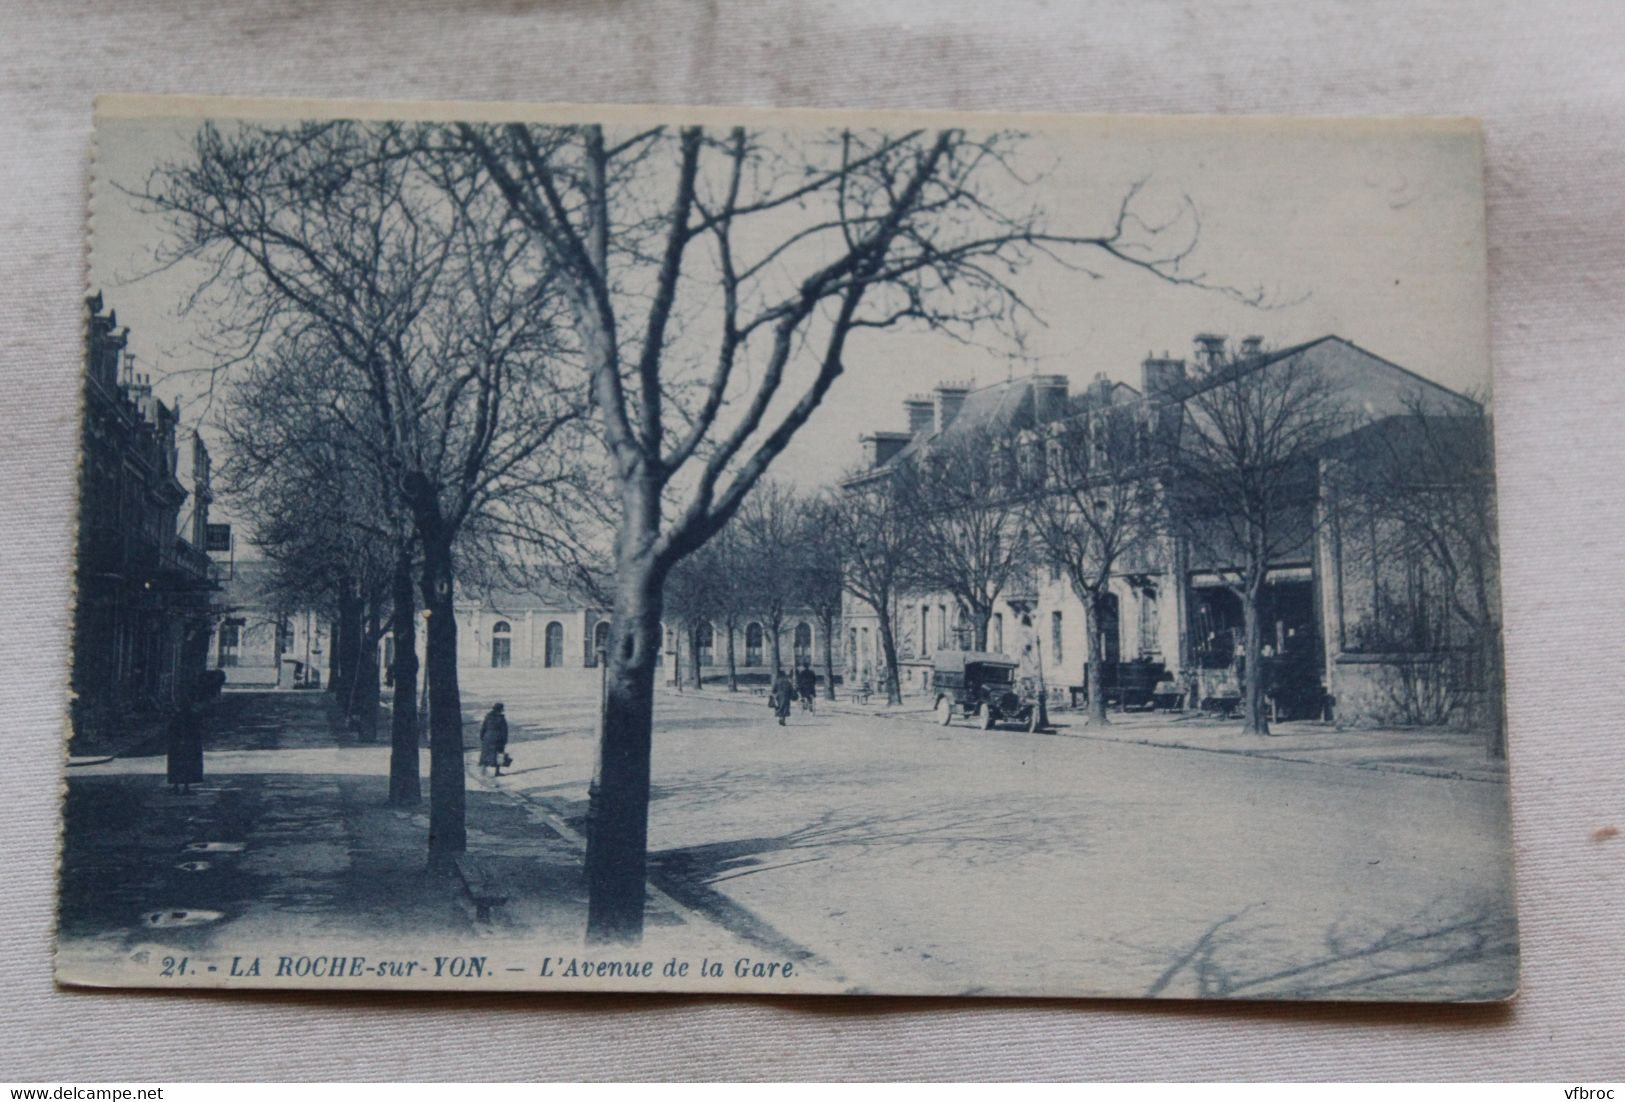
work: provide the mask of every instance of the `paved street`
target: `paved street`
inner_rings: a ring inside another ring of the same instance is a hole
[[[863,990],[1270,996],[1420,998],[1443,979],[1490,998],[1514,983],[1513,922],[1496,901],[1505,897],[1505,785],[1496,781],[1371,768],[1366,760],[1294,760],[1142,743],[1151,731],[1123,723],[1111,739],[937,726],[918,717],[825,711],[777,726],[761,697],[665,692],[658,697],[651,816],[653,878],[647,951],[681,948],[797,960],[817,987]],[[517,671],[469,671],[464,690],[470,734],[490,701],[503,699],[512,725],[513,772],[496,785],[469,774],[470,852],[496,865],[512,897],[481,922],[455,878],[423,868],[426,812],[383,807],[386,747],[352,745],[330,732],[318,694],[227,694],[214,714],[204,789],[188,798],[167,793],[152,749],[70,770],[61,931],[64,959],[104,963],[185,951],[213,961],[233,946],[282,944],[378,952],[396,946],[522,944],[579,952],[585,912],[579,860],[594,747],[596,680],[579,672],[556,677]]]
[[[1037,990],[1192,995],[1422,998],[1442,979],[1492,998],[1515,984],[1514,923],[1498,901],[1509,897],[1505,785],[1499,782],[1369,768],[1361,761],[1325,764],[1075,737],[937,726],[921,719],[843,714],[793,717],[780,729],[760,697],[665,692],[657,699],[650,838],[659,884],[725,923],[749,919],[815,951],[855,987],[889,990]],[[504,783],[580,821],[593,754],[591,682],[547,682],[535,672],[474,671],[465,688],[468,711],[501,698],[514,726],[516,773]]]

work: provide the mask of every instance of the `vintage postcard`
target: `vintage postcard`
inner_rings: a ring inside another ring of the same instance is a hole
[[[1509,999],[1519,983],[1508,799],[1480,132],[1472,121],[1017,116],[107,97],[97,103],[85,317],[83,448],[56,973],[62,984],[137,987],[647,991],[1452,1001]]]

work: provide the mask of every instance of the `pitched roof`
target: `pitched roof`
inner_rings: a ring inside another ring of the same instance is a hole
[[[920,432],[879,468],[900,465],[932,446],[962,438],[976,432],[1014,433],[1035,423],[1036,402],[1033,381],[1028,378],[1014,378],[968,391],[955,417],[939,432]]]

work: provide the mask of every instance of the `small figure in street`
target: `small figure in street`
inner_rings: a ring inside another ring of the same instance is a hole
[[[479,763],[482,775],[489,769],[494,770],[494,776],[500,776],[503,764],[511,764],[511,759],[505,753],[508,737],[508,729],[502,702],[493,705],[484,720],[480,733],[480,754]]]
[[[786,672],[780,667],[775,676],[770,695],[770,702],[777,716],[778,724],[784,726],[790,711],[794,690]]]
[[[167,779],[169,784],[177,788],[182,795],[190,795],[190,785],[202,782],[204,769],[203,756],[203,735],[201,710],[196,700],[188,695],[170,722],[167,734]]]
[[[814,701],[816,692],[817,676],[810,667],[804,666],[798,669],[796,673],[796,691],[801,703],[801,710],[810,714],[814,712]]]

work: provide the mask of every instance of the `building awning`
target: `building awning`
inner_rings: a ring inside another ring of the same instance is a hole
[[[1241,575],[1239,571],[1209,572],[1194,572],[1190,578],[1190,585],[1194,588],[1211,588],[1236,586],[1241,584]],[[1271,585],[1294,582],[1311,582],[1314,575],[1310,566],[1272,567],[1266,574],[1266,584]]]

